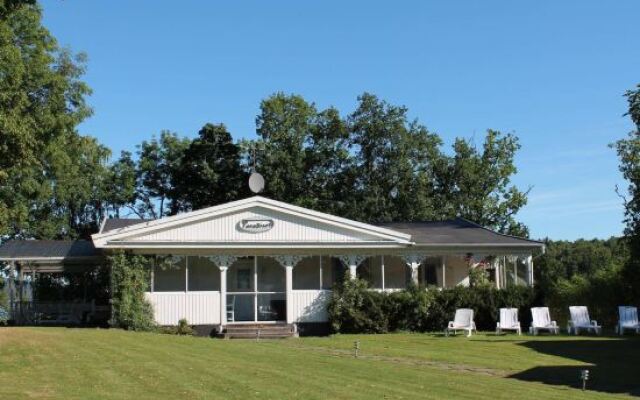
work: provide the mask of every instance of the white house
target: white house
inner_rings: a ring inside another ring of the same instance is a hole
[[[258,196],[152,221],[133,219],[109,219],[104,221],[99,232],[91,237],[97,254],[84,253],[83,257],[102,256],[116,250],[157,256],[147,296],[153,306],[157,324],[174,325],[183,317],[191,324],[223,330],[235,325],[285,323],[302,329],[327,323],[326,303],[334,283],[345,276],[365,278],[374,290],[391,291],[403,289],[412,282],[426,287],[445,288],[468,284],[470,268],[485,268],[496,287],[533,284],[533,254],[544,250],[544,243],[500,234],[463,219],[435,222],[367,224],[311,210]],[[21,253],[14,241],[0,248],[0,261],[6,261],[15,267],[35,258],[23,241]],[[74,260],[73,254],[50,262],[42,261],[44,254],[39,249],[40,265],[62,265]]]

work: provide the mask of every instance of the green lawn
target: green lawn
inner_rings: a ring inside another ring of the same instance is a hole
[[[640,338],[543,337],[478,335],[471,338],[416,334],[365,335],[343,335],[326,338],[307,338],[273,341],[228,341],[212,339],[128,332],[116,330],[50,328],[0,328],[0,399],[29,398],[155,399],[159,398],[282,399],[294,398],[313,399],[338,398],[358,399],[385,398],[403,399],[418,398],[521,399],[612,398],[640,396]],[[585,367],[591,370],[593,378],[586,393],[577,389],[579,371]],[[353,342],[357,339],[361,341],[361,358],[352,357]]]

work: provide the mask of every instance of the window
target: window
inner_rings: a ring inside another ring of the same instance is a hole
[[[346,270],[342,263],[338,258],[323,256],[322,259],[322,289],[326,289],[329,290],[333,288],[333,285],[344,280],[345,276]]]
[[[398,257],[392,256],[388,256],[384,258],[385,289],[403,289],[407,287],[407,283],[411,280],[411,273],[404,260]]]
[[[301,260],[293,269],[293,290],[318,290],[320,287],[320,256],[315,256],[313,257],[308,257]]]
[[[215,264],[206,257],[188,257],[188,291],[220,291],[220,271]]]
[[[366,280],[371,288],[382,289],[383,285],[382,278],[382,256],[374,256],[366,259],[358,266],[357,271],[357,275],[359,279]]]
[[[284,292],[286,289],[285,274],[285,269],[274,259],[270,257],[257,257],[258,292]]]
[[[529,285],[529,271],[527,263],[527,259],[523,257],[519,257],[517,261],[516,260],[517,270],[516,274],[517,280],[517,285]]]
[[[253,268],[254,264],[254,257],[242,257],[235,262],[227,271],[227,292],[253,292],[254,290]]]
[[[438,276],[442,273],[438,271],[439,267],[441,268],[440,259],[438,258],[429,257],[424,260],[423,261],[420,266],[419,275],[420,281],[419,283],[427,287],[430,286],[438,286],[441,279],[442,278]]]
[[[163,260],[154,268],[154,286],[153,290],[156,292],[165,292],[186,291],[186,257],[174,257],[176,258]]]

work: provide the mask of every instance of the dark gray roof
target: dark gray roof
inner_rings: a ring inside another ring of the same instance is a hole
[[[105,233],[114,230],[123,228],[140,223],[151,221],[150,219],[144,219],[134,218],[130,219],[124,218],[111,218],[106,220],[100,232],[101,233]]]
[[[101,255],[96,249],[91,241],[83,240],[70,241],[62,240],[11,240],[0,246],[0,259],[42,259],[46,258],[69,259],[92,257]]]
[[[543,243],[537,241],[501,234],[464,219],[458,218],[452,220],[412,222],[397,222],[379,223],[375,225],[411,235],[411,240],[418,245],[485,245],[491,246],[498,245],[505,245],[542,247]],[[145,219],[123,219],[114,218],[106,220],[101,232],[102,233],[149,221]]]
[[[535,246],[542,247],[544,243],[527,239],[501,234],[464,219],[459,218],[452,220],[416,222],[396,222],[380,223],[375,225],[411,235],[411,240],[418,245],[451,245],[455,244],[472,245],[496,245]]]

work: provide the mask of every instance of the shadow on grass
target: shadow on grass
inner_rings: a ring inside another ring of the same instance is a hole
[[[592,364],[587,366],[582,365],[568,366],[539,366],[511,375],[511,378],[527,381],[581,388],[580,374],[582,370],[589,369],[590,377],[587,383],[587,390],[629,395],[640,396],[640,340],[634,338],[614,340],[566,340],[526,341],[518,344],[541,353]]]

